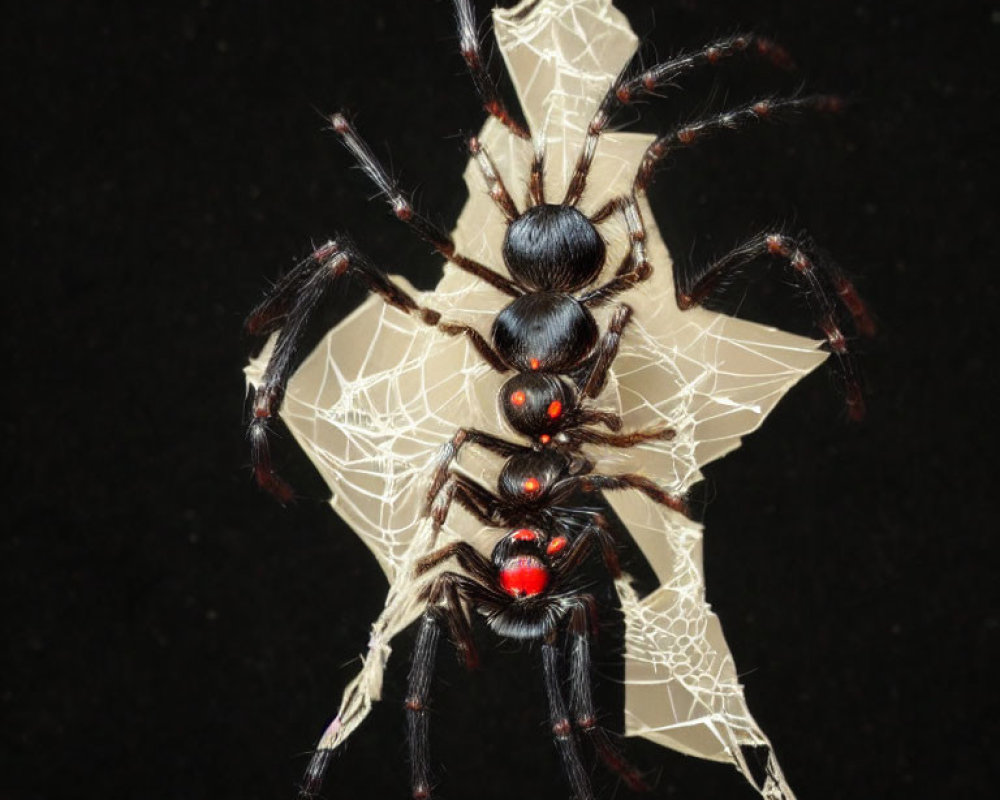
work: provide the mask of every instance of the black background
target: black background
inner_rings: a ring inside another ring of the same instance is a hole
[[[310,748],[334,711],[386,591],[375,561],[323,504],[324,487],[286,439],[280,462],[304,499],[284,509],[251,486],[243,426],[241,317],[275,276],[335,231],[348,230],[373,257],[429,289],[439,261],[386,213],[316,112],[352,108],[362,132],[447,227],[464,203],[462,134],[476,130],[483,119],[456,50],[449,3],[296,3],[187,1],[173,4],[45,2],[8,9],[4,29],[4,418],[3,641],[0,797],[291,798]],[[988,351],[997,304],[991,136],[1000,9],[987,3],[687,1],[621,3],[646,45],[647,61],[741,28],[775,34],[795,55],[802,71],[793,77],[742,62],[690,81],[668,102],[652,103],[637,129],[656,130],[701,111],[804,83],[851,98],[847,114],[725,136],[679,156],[652,192],[659,223],[680,263],[699,262],[776,219],[807,228],[852,271],[880,321],[880,337],[861,347],[871,413],[863,424],[847,423],[832,373],[824,369],[799,385],[745,447],[708,469],[705,554],[709,597],[723,622],[754,711],[800,797],[986,797],[988,765],[995,754],[996,684],[986,658],[998,635],[991,565],[995,489],[989,441],[997,382]],[[439,797],[567,797],[547,727],[536,652],[488,645],[483,669],[469,676],[443,655],[432,724]],[[389,670],[385,698],[335,761],[325,790],[329,797],[407,797],[402,707],[409,636],[403,636]],[[753,797],[734,770],[629,740],[631,757],[658,781],[653,798]],[[727,301],[731,308],[808,333],[809,321],[778,272]],[[597,769],[600,797],[629,794]]]

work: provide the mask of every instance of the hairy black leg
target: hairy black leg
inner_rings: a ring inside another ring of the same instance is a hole
[[[441,612],[431,609],[424,613],[414,649],[408,684],[408,691],[405,705],[408,722],[408,738],[411,767],[411,779],[412,795],[415,800],[424,800],[430,797],[429,768],[429,723],[427,705],[440,633],[440,624],[436,616]]]
[[[628,68],[620,75],[609,92],[615,94],[615,101],[625,106],[644,94],[654,94],[657,90],[670,86],[681,76],[704,66],[713,66],[728,58],[744,54],[759,57],[782,69],[793,69],[794,64],[788,52],[774,41],[751,32],[733,35],[712,43],[695,52],[679,55],[667,61],[656,64],[628,78]]]
[[[606,382],[608,372],[618,353],[622,333],[632,317],[632,308],[626,305],[620,305],[612,316],[607,329],[598,344],[592,369],[588,378],[581,390],[581,395],[586,398],[595,398],[603,388]]]
[[[570,548],[563,559],[557,562],[553,569],[556,579],[560,582],[566,578],[572,578],[573,572],[577,569],[591,549],[593,541],[597,541],[605,567],[612,578],[620,577],[621,572],[616,545],[605,517],[601,514],[593,514],[587,527]]]
[[[569,674],[570,678],[570,701],[576,726],[585,734],[606,766],[621,777],[633,791],[648,791],[649,787],[643,780],[637,769],[629,763],[611,741],[606,730],[598,724],[592,694],[592,669],[590,649],[589,614],[585,605],[579,605],[572,610],[569,624],[570,648]]]
[[[486,183],[490,197],[495,202],[509,222],[520,216],[517,206],[508,192],[495,164],[490,157],[485,147],[476,136],[468,140],[468,147],[470,154],[475,160]]]
[[[284,324],[288,314],[292,308],[299,293],[318,267],[325,259],[324,249],[330,247],[329,243],[311,254],[278,280],[264,298],[248,315],[244,323],[244,331],[251,336],[266,336],[280,329]]]
[[[383,272],[375,267],[349,242],[329,242],[314,253],[308,274],[300,265],[286,281],[280,282],[250,316],[247,323],[249,328],[267,330],[279,323],[283,326],[254,397],[249,427],[254,473],[258,484],[286,503],[293,498],[293,490],[273,469],[268,438],[269,424],[280,409],[302,337],[315,313],[339,278],[348,275],[358,280],[387,303],[448,335],[466,337],[488,364],[501,373],[508,368],[479,332],[469,326],[442,322],[440,313],[420,305]]]
[[[771,118],[790,112],[805,110],[832,112],[842,110],[843,99],[829,95],[813,95],[801,97],[763,99],[744,107],[685,124],[658,138],[647,148],[639,167],[633,186],[634,192],[644,191],[651,182],[657,167],[666,156],[678,149],[692,145],[719,131],[736,130],[748,123]]]
[[[602,444],[613,447],[628,448],[647,441],[670,441],[676,437],[676,431],[672,428],[662,428],[642,429],[620,434],[609,434],[602,432],[582,428],[567,432],[568,438],[574,443]]]
[[[461,567],[472,577],[484,584],[488,584],[493,581],[495,571],[491,562],[470,544],[466,542],[453,542],[431,553],[419,560],[416,566],[416,573],[420,575],[451,558],[455,558]]]
[[[254,396],[251,421],[248,432],[251,444],[252,460],[255,477],[259,485],[273,494],[282,502],[289,502],[293,497],[293,490],[273,469],[269,444],[269,424],[280,408],[299,344],[305,328],[331,285],[349,269],[350,256],[332,244],[320,249],[315,257],[315,269],[306,277],[300,272],[286,284],[279,283],[272,294],[275,302],[269,303],[267,298],[259,307],[262,326],[267,328],[267,317],[281,316],[284,324]],[[294,302],[288,299],[291,285],[297,287]],[[278,314],[281,306],[289,307],[287,311]]]
[[[713,65],[729,57],[743,53],[758,55],[781,67],[789,68],[793,65],[786,51],[769,40],[751,33],[728,37],[715,42],[693,53],[681,55],[653,66],[636,75],[631,75],[627,65],[608,90],[589,124],[587,134],[562,203],[575,206],[583,194],[600,136],[608,126],[617,110],[642,95],[649,94],[669,85],[683,74],[705,65]]]
[[[500,98],[496,84],[483,62],[474,15],[469,0],[454,0],[460,43],[460,51],[467,65],[476,88],[483,102],[485,110],[508,128],[512,133],[521,138],[530,138],[528,131],[519,123],[513,119]]]
[[[493,435],[473,429],[461,428],[454,435],[451,440],[442,447],[427,495],[425,513],[429,512],[434,501],[448,477],[450,466],[458,456],[461,449],[467,444],[477,444],[492,452],[507,458],[513,455],[524,452],[527,448],[522,445],[512,443]]]
[[[450,473],[437,495],[430,502],[428,512],[438,529],[444,524],[453,502],[457,502],[483,524],[492,527],[508,527],[514,519],[508,506],[495,495],[472,480],[462,475]]]
[[[629,489],[634,489],[642,492],[656,502],[689,517],[689,509],[683,497],[665,491],[648,478],[637,474],[625,473],[626,474],[608,475],[594,474],[570,477],[556,483],[551,490],[551,494],[569,492],[576,488],[589,492],[605,490],[610,491]]]
[[[342,113],[331,116],[331,127],[341,138],[368,177],[375,183],[381,193],[387,200],[395,216],[406,224],[443,256],[457,266],[512,297],[519,297],[523,292],[512,281],[482,264],[456,252],[454,241],[445,231],[415,211],[410,201],[376,158],[368,146]]]
[[[467,602],[464,602],[463,584],[469,583],[469,579],[464,576],[449,572],[445,572],[435,578],[429,587],[420,596],[427,601],[428,607],[441,609],[443,604],[443,613],[448,624],[451,639],[456,648],[460,660],[467,668],[472,669],[478,665],[478,654],[474,641]],[[489,583],[494,579],[492,572],[488,572],[482,577],[477,579]],[[417,575],[422,574],[418,566]]]
[[[556,557],[553,558],[552,572],[553,578],[553,590],[559,587],[565,580],[573,578],[576,571],[584,562],[592,550],[594,535],[594,525],[588,525],[585,529],[572,539],[568,547]]]
[[[560,683],[559,668],[559,654],[555,645],[546,641],[542,646],[542,655],[546,693],[548,697],[552,730],[569,782],[577,800],[592,800],[593,796],[588,776],[583,767],[573,733]]]
[[[544,151],[539,143],[534,152],[530,168],[529,179],[529,203],[536,206],[545,204],[544,171],[544,166],[545,162]]]
[[[460,475],[455,477],[457,485],[456,492],[456,500],[465,508],[485,523],[495,527],[507,527],[513,524],[516,514],[512,514],[508,506],[501,499],[472,480]]]
[[[552,568],[554,590],[566,581],[574,578],[576,572],[586,559],[592,550],[595,538],[600,548],[602,560],[610,576],[616,578],[621,575],[621,571],[616,546],[605,518],[600,514],[593,514],[588,525],[554,561]]]
[[[646,230],[636,196],[633,194],[613,199],[590,218],[593,223],[599,223],[616,211],[621,213],[626,223],[630,247],[628,256],[620,266],[611,280],[599,287],[583,295],[579,300],[586,305],[600,304],[646,280],[652,275],[653,270],[647,259],[645,250]]]
[[[580,425],[593,424],[600,424],[615,432],[620,431],[623,423],[620,416],[611,412],[603,411],[599,409],[592,409],[582,408],[577,410],[577,420]]]
[[[805,287],[817,326],[823,331],[830,349],[836,356],[844,383],[848,413],[852,419],[861,419],[866,411],[856,365],[847,345],[847,341],[837,322],[836,298],[853,319],[855,328],[861,335],[870,336],[875,332],[874,321],[853,285],[831,260],[818,257],[804,237],[793,237],[780,233],[763,233],[757,235],[707,266],[694,282],[677,283],[677,306],[683,310],[704,303],[725,280],[763,256],[777,257],[792,268],[793,274]]]

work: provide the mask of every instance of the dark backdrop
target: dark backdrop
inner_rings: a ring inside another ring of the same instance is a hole
[[[279,461],[303,498],[284,509],[251,485],[243,426],[241,317],[275,276],[335,231],[348,230],[375,258],[430,288],[439,262],[386,214],[316,112],[351,108],[365,134],[444,224],[454,220],[464,200],[461,134],[483,120],[456,49],[449,3],[186,2],[85,4],[51,1],[8,8],[3,33],[4,291],[4,529],[2,550],[4,667],[0,679],[0,797],[291,798],[313,742],[334,711],[386,591],[376,562],[323,504],[324,488],[286,438]],[[998,632],[990,569],[993,488],[988,441],[996,382],[986,351],[997,306],[992,141],[998,10],[983,2],[630,1],[622,4],[651,54],[665,55],[742,27],[776,35],[798,57],[799,76],[735,63],[648,108],[646,130],[774,88],[836,90],[854,101],[846,115],[724,137],[679,157],[652,195],[659,222],[681,264],[701,260],[776,219],[807,228],[852,271],[880,320],[880,336],[861,348],[871,413],[863,424],[849,424],[829,369],[804,380],[742,449],[710,468],[704,491],[708,595],[723,622],[754,710],[800,797],[985,797],[987,765],[996,752],[996,681],[986,659]],[[496,650],[485,639],[485,665],[469,677],[443,654],[432,733],[440,797],[568,796],[547,729],[537,654],[509,646]],[[329,797],[406,797],[408,792],[401,707],[410,637],[400,639],[384,699],[332,766]],[[632,758],[657,780],[656,798],[753,797],[735,771],[630,740]],[[808,333],[809,322],[778,273],[728,300],[730,307]],[[628,794],[597,770],[601,797]]]

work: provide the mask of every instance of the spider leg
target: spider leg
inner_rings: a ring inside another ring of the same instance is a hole
[[[553,735],[572,789],[577,800],[594,800],[589,778],[582,764],[560,685],[558,648],[552,643],[547,641],[542,644],[542,655],[545,686],[548,699]]]
[[[431,553],[419,560],[416,566],[416,574],[421,575],[432,569],[450,558],[455,558],[463,569],[480,582],[486,584],[492,583],[494,576],[494,568],[490,561],[469,543],[460,541],[449,544]]]
[[[496,84],[483,63],[474,15],[469,0],[454,0],[460,43],[460,51],[468,67],[477,91],[482,99],[485,109],[490,115],[495,117],[515,135],[526,140],[531,136],[524,127],[512,118],[503,102],[500,98]]]
[[[590,374],[581,391],[582,396],[586,398],[595,398],[600,392],[606,383],[608,371],[617,355],[623,330],[629,322],[633,312],[630,306],[620,305],[616,310],[609,322],[608,329],[599,341]]]
[[[455,473],[450,473],[437,495],[429,502],[427,512],[433,519],[435,525],[438,529],[444,524],[453,502],[456,501],[484,525],[492,527],[505,527],[512,524],[513,519],[506,504],[498,497],[471,479]]]
[[[425,800],[430,797],[429,764],[429,720],[427,707],[440,633],[440,617],[444,616],[449,628],[449,632],[462,661],[471,669],[479,662],[465,605],[471,602],[494,604],[497,600],[490,587],[494,581],[492,574],[486,576],[486,587],[465,576],[446,572],[437,577],[426,592],[428,607],[422,617],[408,679],[408,691],[404,705],[407,713],[412,795],[415,800]]]
[[[714,65],[726,58],[745,53],[762,57],[783,68],[791,68],[793,64],[787,52],[770,40],[751,33],[746,33],[721,39],[693,53],[682,55],[658,64],[630,77],[628,66],[621,72],[606,93],[588,127],[586,139],[574,169],[563,204],[576,205],[584,191],[599,138],[621,106],[627,105],[639,96],[653,93],[658,89],[669,85],[683,74],[705,65]]]
[[[564,492],[568,493],[577,488],[585,492],[589,492],[605,490],[609,491],[629,489],[635,489],[642,492],[655,501],[686,516],[690,516],[690,511],[683,497],[666,492],[646,477],[632,473],[613,475],[592,474],[566,478],[556,483],[550,490],[552,494]]]
[[[602,559],[610,575],[616,579],[621,573],[616,547],[605,518],[600,514],[593,514],[587,527],[576,537],[558,560],[552,565],[553,581],[553,588],[567,580],[573,578],[576,571],[583,563],[591,551],[595,537],[601,550]]]
[[[529,203],[532,205],[544,205],[546,201],[544,183],[544,167],[545,161],[544,150],[540,142],[534,152],[530,167],[529,178]]]
[[[450,466],[457,457],[462,447],[468,444],[477,444],[490,451],[506,458],[525,451],[526,447],[512,443],[493,435],[474,429],[460,428],[449,441],[441,448],[436,467],[427,496],[425,513],[429,510],[448,477]]]
[[[567,433],[571,441],[582,444],[600,444],[613,447],[628,448],[647,441],[672,441],[676,436],[676,431],[672,428],[659,428],[641,429],[621,434],[610,434],[598,431],[581,428]]]
[[[265,297],[248,315],[244,323],[244,331],[251,336],[267,336],[281,328],[295,303],[297,297],[316,269],[318,263],[322,260],[322,248],[301,261],[275,284]]]
[[[584,562],[592,550],[593,540],[593,532],[589,526],[572,540],[570,544],[553,564],[551,569],[553,577],[553,590],[563,583],[566,579],[572,579],[576,571]],[[617,556],[614,562],[617,566]]]
[[[610,281],[582,296],[579,301],[587,305],[600,304],[649,278],[653,270],[646,258],[645,246],[646,230],[634,191],[632,194],[611,200],[590,218],[592,223],[600,223],[617,211],[624,217],[630,246],[628,254]]]
[[[614,413],[598,409],[588,408],[580,408],[577,412],[577,420],[579,425],[594,424],[601,424],[605,426],[610,430],[616,432],[621,430],[623,424],[620,416]]]
[[[805,286],[817,325],[826,337],[828,346],[837,358],[845,385],[850,418],[859,419],[864,415],[864,402],[855,364],[843,333],[838,326],[835,295],[853,319],[855,328],[861,335],[872,336],[875,331],[874,321],[853,285],[836,265],[827,259],[817,258],[806,241],[779,233],[763,233],[757,235],[706,267],[698,279],[683,288],[677,281],[677,304],[680,309],[685,310],[705,302],[725,279],[762,256],[768,255],[780,258],[792,268],[794,276]]]
[[[484,146],[477,137],[471,137],[468,142],[468,147],[470,154],[476,162],[485,181],[490,196],[503,213],[509,223],[521,215],[508,191],[495,165]]]
[[[592,696],[592,668],[590,650],[589,613],[586,605],[581,603],[572,610],[569,624],[570,646],[569,673],[570,677],[570,700],[576,725],[589,739],[598,755],[608,768],[620,776],[633,791],[648,791],[649,787],[643,780],[637,769],[629,763],[611,741],[606,730],[598,724]]]
[[[601,551],[602,558],[611,577],[616,578],[620,577],[621,573],[616,542],[607,520],[603,514],[594,514],[591,521],[591,533],[596,538]]]
[[[690,122],[678,127],[651,143],[644,154],[633,185],[634,193],[644,191],[651,182],[657,167],[665,157],[676,150],[693,144],[721,130],[736,130],[747,123],[770,118],[782,113],[806,109],[827,112],[839,111],[843,106],[843,100],[830,94],[778,99],[772,98],[761,99],[747,106]]]
[[[249,430],[254,471],[257,483],[286,503],[293,498],[292,488],[273,470],[268,439],[269,423],[279,411],[302,338],[317,309],[340,277],[349,275],[359,280],[387,303],[452,336],[464,335],[490,366],[502,372],[508,369],[482,336],[470,326],[442,322],[438,312],[420,305],[383,272],[376,268],[350,243],[329,242],[317,250],[310,260],[310,271],[300,265],[283,281],[279,282],[271,293],[251,314],[246,323],[248,331],[264,332],[281,327],[276,344],[255,393]]]
[[[343,114],[338,113],[331,117],[332,128],[339,135],[362,169],[375,184],[387,200],[395,216],[407,225],[443,256],[460,268],[495,287],[502,292],[514,297],[520,296],[523,292],[512,281],[484,265],[457,252],[454,241],[445,231],[415,211],[410,201],[393,180],[365,142]]]
[[[429,723],[427,706],[440,632],[437,609],[430,609],[423,614],[414,650],[408,681],[408,690],[405,705],[408,723],[408,739],[410,756],[412,797],[416,800],[424,800],[430,797],[429,768]]]

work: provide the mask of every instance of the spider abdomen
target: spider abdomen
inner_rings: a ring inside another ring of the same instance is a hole
[[[522,372],[537,371],[566,374],[581,364],[593,350],[599,335],[598,327],[592,315],[580,302],[569,294],[541,291],[523,295],[506,306],[497,316],[492,327],[492,337],[497,350],[505,362]]]
[[[541,204],[529,208],[508,226],[502,249],[503,258],[512,277],[524,285],[536,290],[560,291],[569,292],[583,287],[595,280],[604,263],[606,251],[605,243],[589,219],[573,206],[565,205]]]

